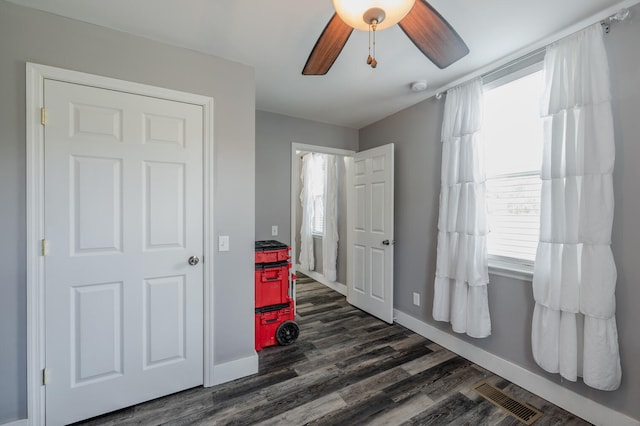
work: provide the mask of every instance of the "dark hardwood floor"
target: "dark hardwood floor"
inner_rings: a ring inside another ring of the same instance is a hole
[[[300,277],[297,286],[299,338],[292,346],[268,347],[259,352],[260,369],[258,374],[211,388],[195,388],[79,423],[85,425],[304,425],[519,425],[519,421],[476,394],[471,387],[484,379],[545,413],[534,425],[584,425],[588,423],[416,334],[399,325],[389,325],[347,304],[343,296],[308,278]]]

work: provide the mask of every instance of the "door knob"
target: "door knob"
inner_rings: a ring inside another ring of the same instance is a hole
[[[198,264],[200,259],[196,256],[191,256],[188,260],[189,265],[194,266]]]
[[[387,239],[387,240],[382,241],[382,244],[386,246],[391,245],[389,244],[394,244],[395,242],[396,241],[391,241]]]

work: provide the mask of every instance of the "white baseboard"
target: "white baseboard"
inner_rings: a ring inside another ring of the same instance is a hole
[[[518,365],[490,353],[422,321],[400,311],[394,310],[395,319],[397,323],[421,335],[443,347],[459,355],[525,389],[582,418],[597,425],[639,426],[640,421],[632,418],[567,389]]]
[[[296,267],[296,271],[299,271],[304,274],[324,285],[347,297],[347,287],[346,285],[336,281],[336,282],[329,281],[325,276],[315,271],[309,271],[303,268],[298,264]]]
[[[257,373],[259,365],[259,359],[257,353],[254,352],[254,354],[250,356],[236,360],[217,365],[214,366],[214,385],[225,383],[231,381]]]
[[[254,352],[254,354],[247,357],[221,364],[214,366],[214,381],[213,386],[231,381],[254,374],[258,372],[259,360],[258,354]],[[0,426],[29,426],[28,418],[8,423],[0,424]]]
[[[20,419],[22,420],[13,421],[9,423],[4,423],[0,424],[2,426],[28,426],[29,424],[28,419]]]

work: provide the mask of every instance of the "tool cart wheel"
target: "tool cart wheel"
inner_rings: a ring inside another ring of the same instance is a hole
[[[276,331],[276,339],[280,345],[286,346],[291,344],[298,338],[299,334],[299,328],[296,322],[288,320],[284,322],[279,325]]]

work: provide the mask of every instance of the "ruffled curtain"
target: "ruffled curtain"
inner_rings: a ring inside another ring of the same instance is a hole
[[[301,174],[302,186],[300,197],[302,208],[302,222],[300,231],[301,239],[301,245],[299,258],[299,262],[302,268],[310,271],[314,270],[315,264],[312,232],[313,230],[313,217],[314,205],[313,192],[311,187],[313,171],[313,164],[314,158],[312,153],[308,153],[303,156],[302,161],[302,170]]]
[[[442,156],[441,187],[438,230],[437,265],[434,289],[433,316],[434,320],[451,322],[453,331],[478,338],[486,337],[491,334],[491,324],[489,312],[487,291],[488,277],[488,263],[486,239],[487,231],[485,195],[484,151],[479,136],[483,88],[481,78],[466,85],[452,89],[447,92],[442,130]]]
[[[338,191],[337,160],[336,155],[325,155],[326,161],[325,204],[324,205],[325,209],[324,216],[324,235],[322,243],[323,260],[323,274],[329,281],[337,281],[337,262],[338,240]]]
[[[608,63],[600,23],[547,47],[545,62],[546,87],[543,108],[545,127],[544,153],[541,175],[542,181],[540,237],[535,264],[533,283],[535,305],[532,323],[532,348],[535,361],[546,371],[559,374],[574,382],[580,375],[588,386],[603,390],[616,390],[620,385],[621,373],[615,312],[615,291],[617,272],[610,245],[614,204],[612,177],[615,152],[613,122],[610,100]]]

